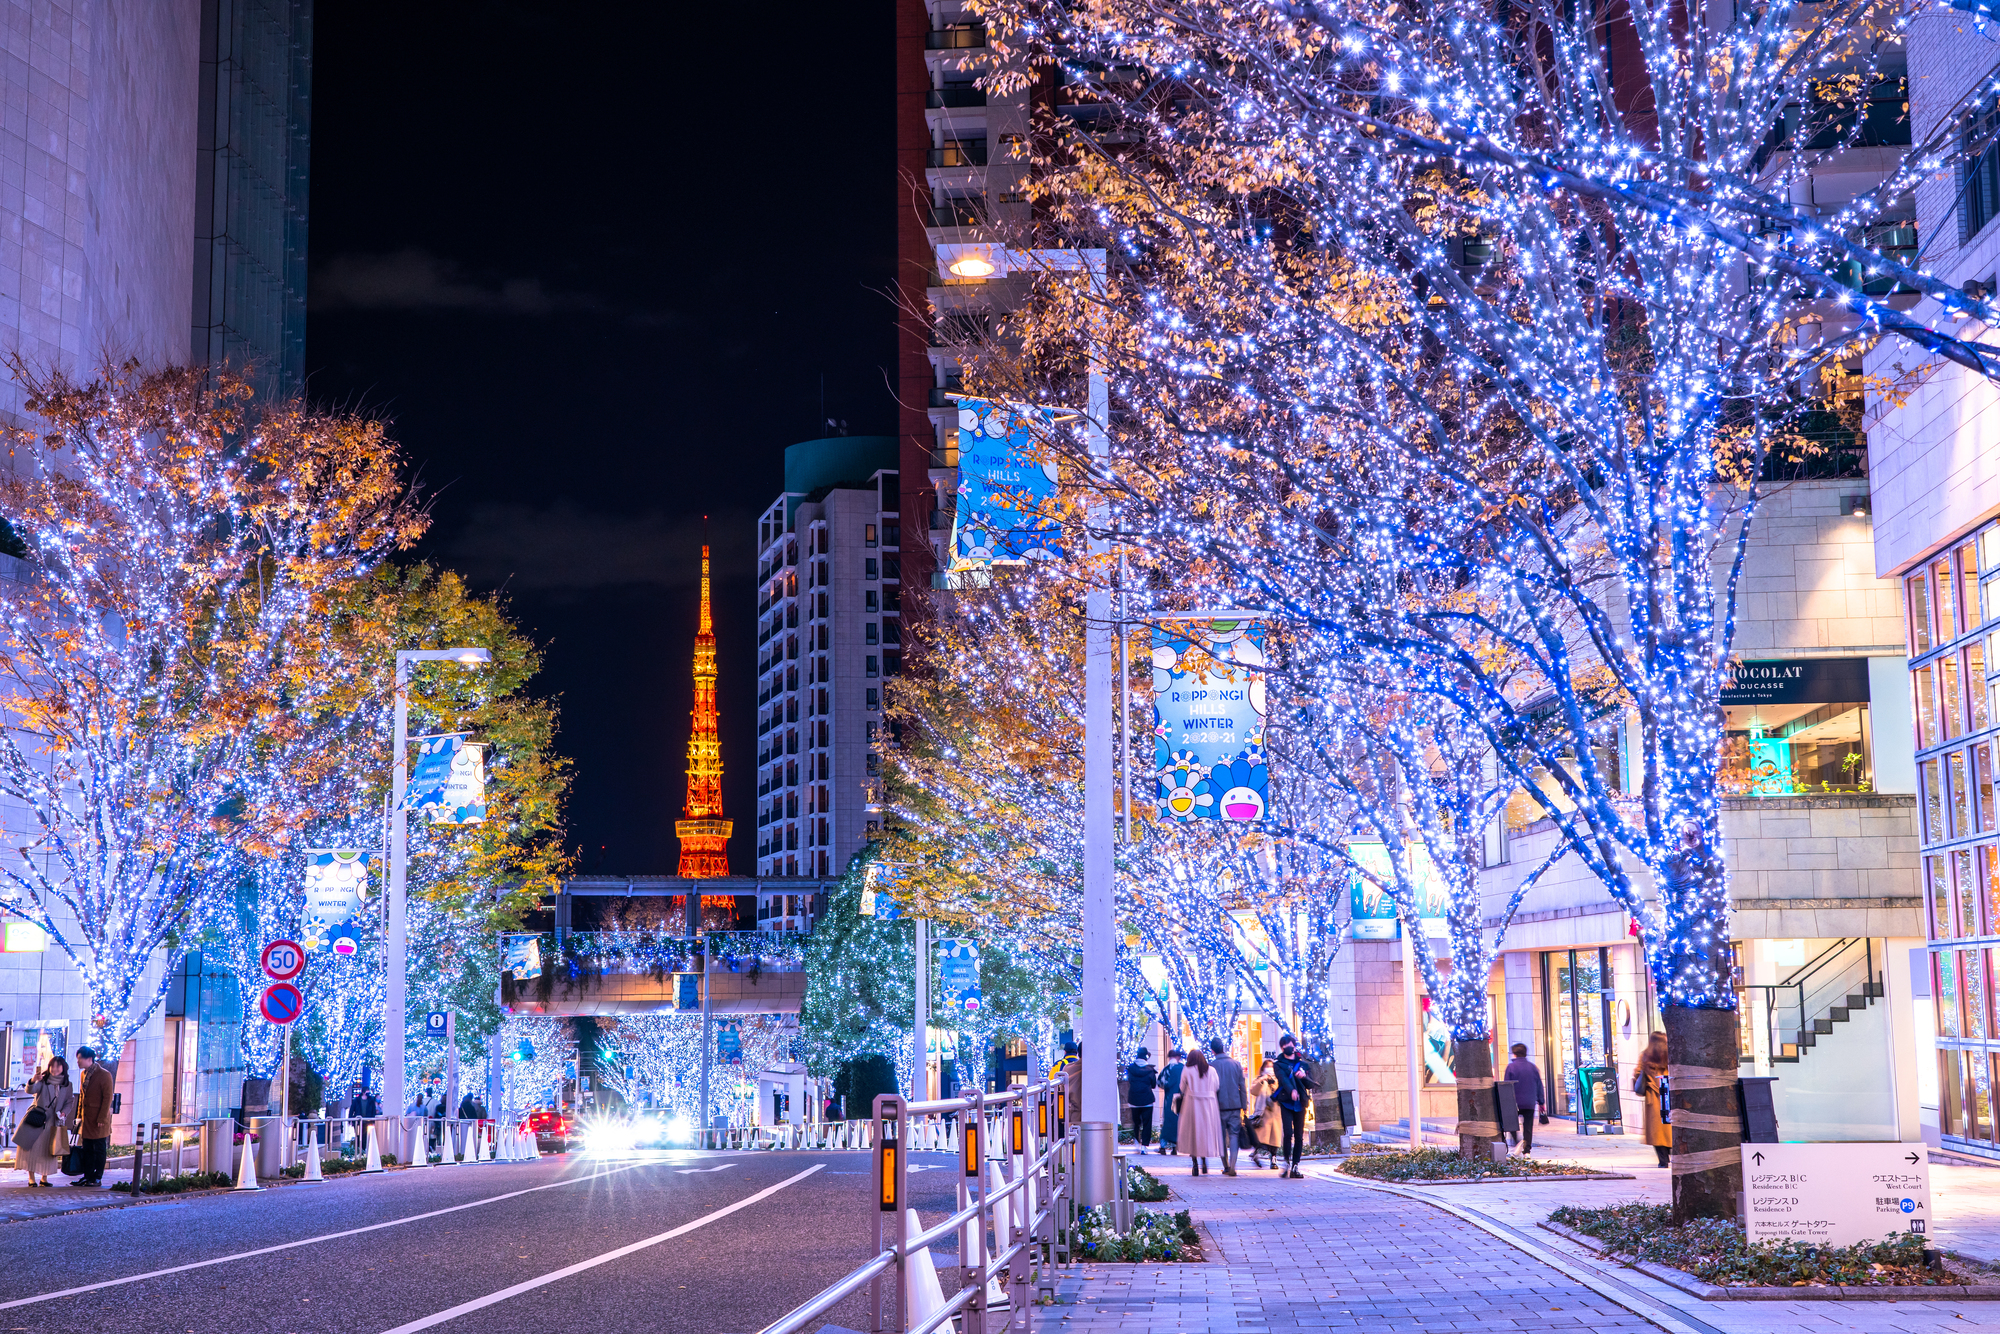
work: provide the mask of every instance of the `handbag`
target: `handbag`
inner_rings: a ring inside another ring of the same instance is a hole
[[[73,1147],[65,1153],[62,1159],[60,1169],[61,1173],[67,1176],[80,1176],[84,1174],[80,1150]]]
[[[1644,1095],[1646,1091],[1645,1082],[1646,1077],[1643,1065],[1635,1066],[1635,1070],[1631,1088],[1631,1092],[1635,1095]]]
[[[34,1129],[39,1129],[46,1125],[48,1120],[46,1110],[37,1104],[29,1109],[22,1119],[22,1124],[25,1128]]]
[[[49,1150],[49,1156],[58,1158],[67,1156],[70,1152],[72,1147],[69,1132],[66,1126],[58,1124],[53,1133]]]

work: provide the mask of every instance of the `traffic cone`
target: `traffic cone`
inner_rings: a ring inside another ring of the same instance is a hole
[[[316,1128],[308,1124],[307,1131],[307,1152],[305,1168],[302,1178],[302,1182],[320,1183],[324,1181],[321,1165]]]
[[[257,1179],[255,1163],[256,1145],[251,1136],[254,1131],[254,1123],[250,1123],[251,1128],[246,1130],[242,1143],[237,1179],[234,1188],[238,1191],[256,1191],[262,1189]]]
[[[418,1167],[432,1166],[427,1149],[427,1122],[422,1116],[414,1119],[414,1128],[409,1137],[411,1143],[412,1165]]]
[[[364,1123],[363,1133],[367,1143],[367,1155],[363,1173],[380,1173],[385,1170],[380,1158],[377,1126],[375,1121],[371,1120]]]
[[[470,1130],[471,1142],[469,1160],[474,1163],[481,1163],[487,1161],[485,1153],[485,1125],[483,1121],[474,1121]]]

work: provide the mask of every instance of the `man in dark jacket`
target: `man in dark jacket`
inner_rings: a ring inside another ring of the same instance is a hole
[[[84,1175],[72,1185],[101,1188],[112,1130],[112,1107],[114,1079],[112,1073],[97,1061],[94,1050],[86,1046],[78,1049],[78,1061],[83,1073],[83,1082],[78,1102],[80,1164]]]
[[[1150,1063],[1148,1049],[1141,1047],[1136,1054],[1137,1058],[1127,1069],[1127,1100],[1130,1107],[1134,1136],[1143,1154],[1152,1141],[1154,1110],[1158,1080],[1158,1073]]]
[[[1310,1094],[1315,1085],[1310,1072],[1310,1066],[1299,1051],[1291,1034],[1281,1036],[1279,1055],[1273,1064],[1277,1085],[1271,1101],[1282,1112],[1283,1138],[1280,1176],[1292,1179],[1304,1179],[1297,1167],[1302,1155],[1304,1122]]]
[[[1241,1134],[1241,1119],[1248,1102],[1247,1087],[1242,1065],[1229,1055],[1223,1041],[1218,1037],[1210,1040],[1211,1064],[1218,1076],[1217,1101],[1223,1135],[1223,1173],[1228,1176],[1237,1176],[1236,1162]]]
[[[1529,1059],[1527,1045],[1516,1043],[1510,1049],[1513,1058],[1506,1067],[1503,1078],[1514,1083],[1515,1098],[1519,1111],[1520,1143],[1523,1153],[1531,1151],[1537,1113],[1546,1114],[1546,1095],[1542,1076],[1537,1066]]]

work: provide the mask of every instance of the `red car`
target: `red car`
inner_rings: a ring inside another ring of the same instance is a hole
[[[567,1151],[574,1128],[571,1118],[558,1110],[540,1109],[529,1113],[526,1119],[527,1128],[535,1135],[538,1148],[553,1148],[559,1151]]]

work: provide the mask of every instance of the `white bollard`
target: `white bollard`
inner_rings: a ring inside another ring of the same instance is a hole
[[[255,1132],[256,1122],[246,1120],[246,1128],[240,1150],[238,1173],[234,1189],[238,1191],[256,1191],[262,1189],[257,1178],[255,1162],[257,1145],[250,1136]]]
[[[427,1121],[421,1117],[411,1118],[414,1123],[413,1132],[408,1135],[411,1145],[411,1162],[413,1166],[426,1167],[431,1165],[427,1149]]]
[[[485,1124],[483,1120],[474,1120],[471,1129],[471,1151],[469,1158],[472,1163],[481,1163],[488,1160],[485,1154]]]
[[[312,1183],[323,1183],[324,1179],[319,1151],[318,1126],[308,1123],[306,1128],[307,1138],[307,1149],[305,1165],[302,1181]]]

